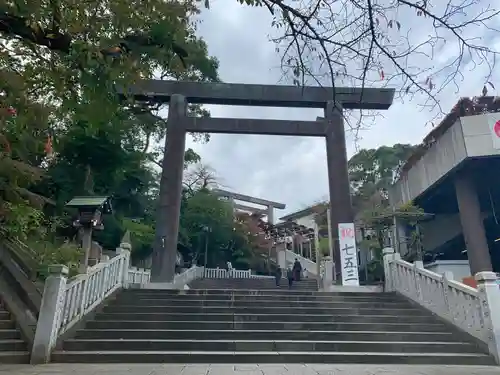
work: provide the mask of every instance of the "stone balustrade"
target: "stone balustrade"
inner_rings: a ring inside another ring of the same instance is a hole
[[[117,250],[117,256],[106,260],[94,266],[88,268],[87,273],[78,275],[72,279],[68,280],[68,267],[61,265],[56,265],[49,267],[50,276],[46,279],[33,346],[31,360],[34,364],[48,362],[59,337],[81,320],[87,314],[99,305],[119,288],[126,287],[131,283],[148,283],[150,275],[149,270],[139,270],[135,268],[130,269],[130,244],[123,242]]]
[[[451,273],[438,274],[425,269],[421,261],[416,261],[413,265],[401,259],[400,254],[395,254],[392,248],[383,249],[384,257],[385,291],[390,292],[394,291],[403,295],[429,310],[438,316],[487,345],[490,352],[500,364],[500,288],[497,282],[497,275],[492,272],[480,272],[475,275],[478,285],[476,289],[454,280]]]

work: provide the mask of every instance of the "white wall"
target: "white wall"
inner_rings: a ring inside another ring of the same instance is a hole
[[[302,225],[313,230],[315,221],[314,222],[315,216],[315,214],[311,214],[311,215],[306,216],[296,219],[292,220],[299,225]]]
[[[468,157],[486,156],[493,155],[500,155],[500,149],[495,149],[493,141],[493,133],[490,127],[490,124],[488,120],[493,121],[500,120],[500,113],[494,113],[490,114],[462,117],[460,120],[465,142],[466,149]]]
[[[454,125],[447,130],[426,152],[406,174],[402,175],[390,191],[391,204],[397,205],[411,201],[430,187],[467,157],[466,149],[460,121],[457,121]]]

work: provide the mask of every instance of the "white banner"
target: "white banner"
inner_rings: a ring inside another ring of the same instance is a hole
[[[500,149],[500,113],[489,113],[486,115],[490,131],[491,138],[493,142],[493,148],[497,150]]]
[[[356,246],[355,231],[354,223],[339,223],[338,226],[339,239],[341,262],[342,285],[347,286],[359,286],[358,259]]]

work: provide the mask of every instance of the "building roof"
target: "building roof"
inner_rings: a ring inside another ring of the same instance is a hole
[[[315,204],[299,211],[294,212],[290,214],[284,216],[280,218],[279,219],[283,221],[288,221],[297,219],[308,216],[314,213],[318,213],[323,206],[323,204]]]
[[[102,196],[84,196],[82,197],[75,197],[69,201],[69,202],[65,205],[70,207],[87,206],[94,206],[99,207],[103,205],[108,199],[108,197]]]
[[[484,114],[485,113],[500,112],[500,97],[486,96],[476,97],[471,98],[465,97],[460,98],[450,111],[441,121],[437,126],[433,128],[423,140],[421,145],[417,149],[400,168],[398,180],[410,170],[423,156],[426,152],[428,148],[432,146],[438,139],[442,137],[445,132],[454,125],[457,120],[461,117]]]

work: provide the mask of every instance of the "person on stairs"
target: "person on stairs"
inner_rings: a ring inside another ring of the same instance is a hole
[[[293,268],[294,280],[296,281],[300,281],[301,277],[302,270],[302,266],[298,259],[296,257],[294,264],[293,263]]]
[[[293,270],[290,268],[289,267],[287,271],[288,285],[291,290],[293,284],[294,274]]]
[[[282,275],[282,271],[280,267],[278,267],[275,272],[275,278],[276,286],[278,287],[280,286],[280,282]]]

